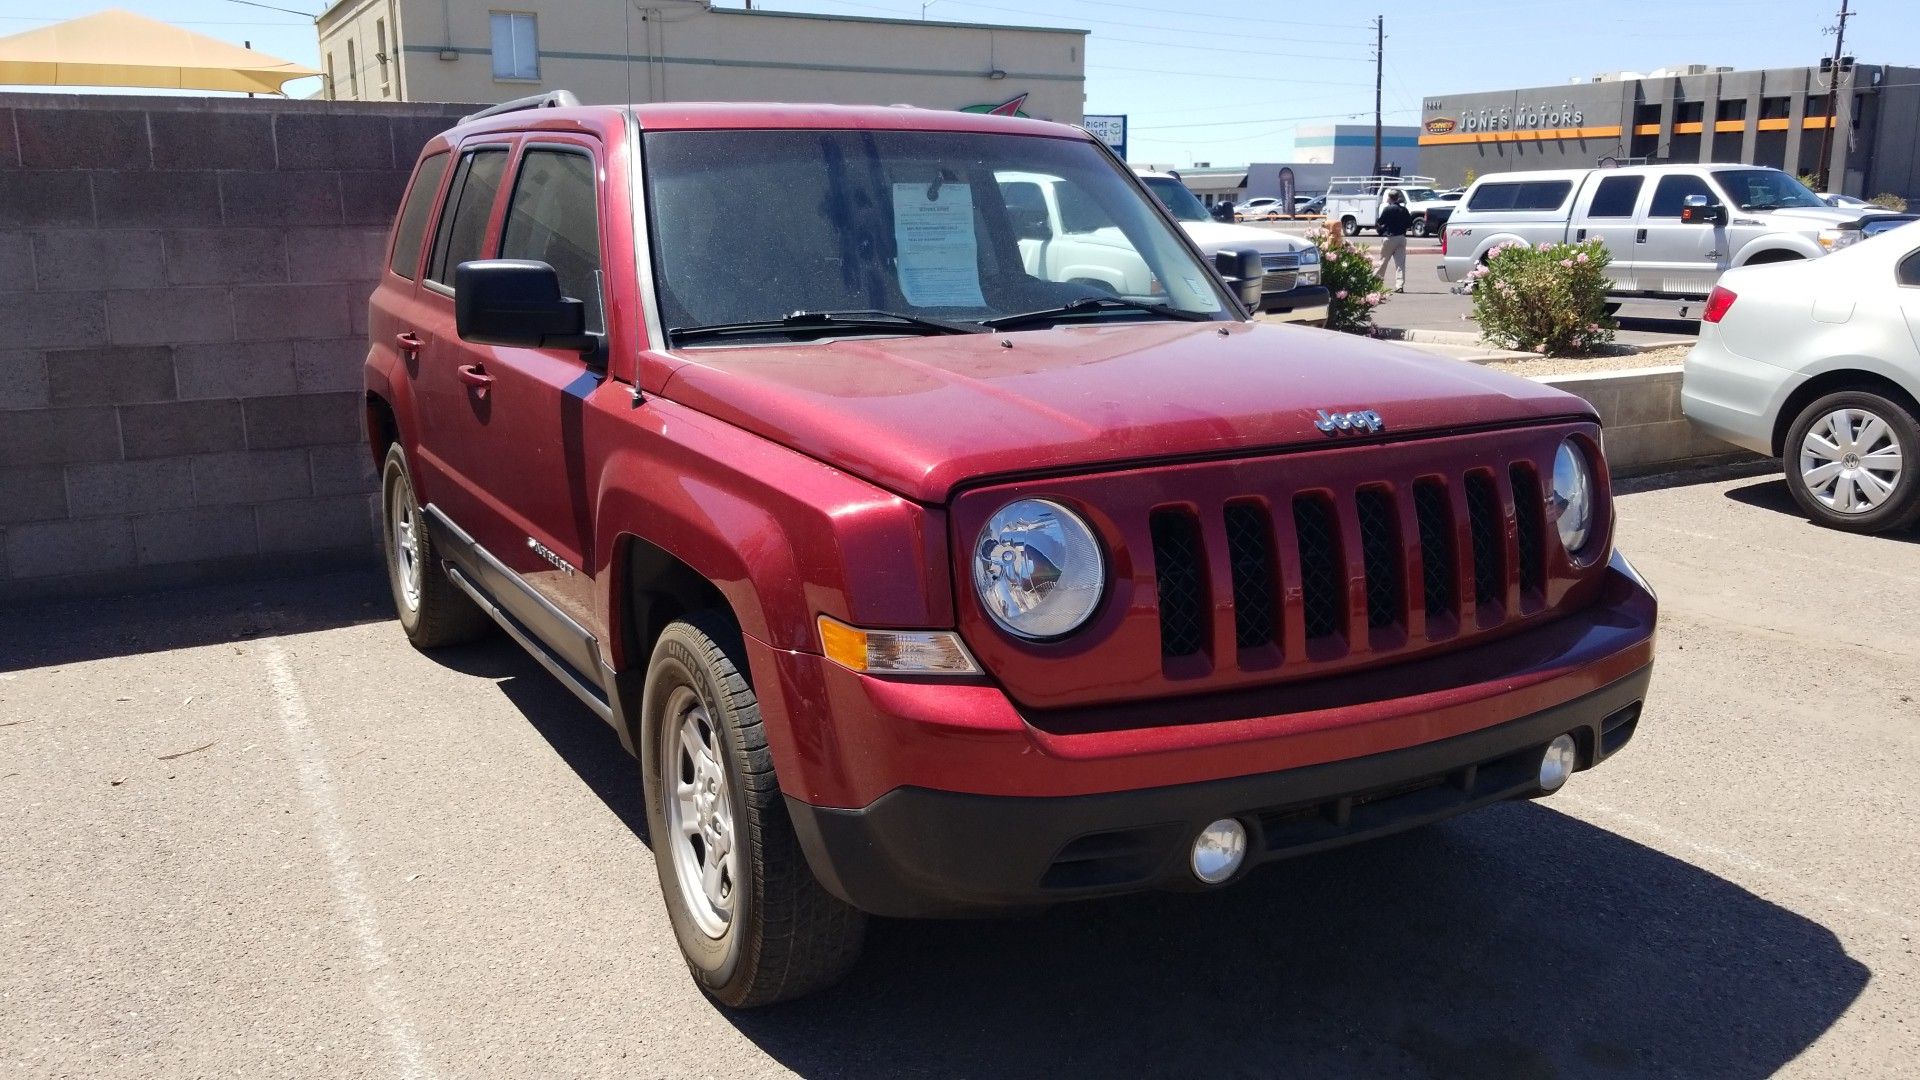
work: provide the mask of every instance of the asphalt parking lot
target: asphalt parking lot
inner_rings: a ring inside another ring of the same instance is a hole
[[[1653,695],[1634,745],[1548,801],[1509,805],[1370,846],[1284,863],[1220,894],[1146,896],[1001,921],[879,924],[852,979],[818,999],[732,1016],[701,998],[681,967],[657,892],[633,768],[609,731],[504,639],[427,657],[405,646],[376,573],[348,574],[0,611],[0,1076],[924,1076],[1908,1076],[1920,1058],[1920,803],[1909,764],[1920,755],[1920,644],[1910,631],[1920,592],[1920,536],[1861,538],[1817,530],[1796,515],[1779,479],[1750,470],[1643,483],[1620,499],[1620,543],[1660,590],[1664,621]]]

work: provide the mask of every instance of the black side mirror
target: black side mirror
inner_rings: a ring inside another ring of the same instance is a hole
[[[1260,254],[1255,251],[1219,251],[1214,254],[1214,265],[1230,290],[1236,294],[1244,306],[1250,311],[1257,311],[1260,304],[1265,273]]]
[[[544,261],[496,259],[461,262],[455,272],[455,311],[458,337],[477,344],[590,351],[598,347],[599,337],[586,331],[586,306],[580,299],[563,296],[556,270]]]
[[[1724,206],[1711,200],[1709,196],[1696,194],[1684,196],[1680,217],[1681,224],[1703,224],[1722,225],[1726,223],[1727,216]]]

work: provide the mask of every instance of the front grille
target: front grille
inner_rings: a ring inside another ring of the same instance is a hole
[[[1213,613],[1206,583],[1207,530],[1222,528],[1232,589],[1235,642],[1241,650],[1284,644],[1292,660],[1323,660],[1341,657],[1356,645],[1356,635],[1375,651],[1408,647],[1419,634],[1434,642],[1459,635],[1464,618],[1483,630],[1544,606],[1548,582],[1548,537],[1538,468],[1531,462],[1517,462],[1498,472],[1480,467],[1446,476],[1425,475],[1408,482],[1371,482],[1341,491],[1307,490],[1276,501],[1270,491],[1227,500],[1216,518],[1184,507],[1155,509],[1150,518],[1163,657],[1186,657],[1207,650]],[[1510,576],[1519,589],[1522,612],[1506,610]],[[1297,605],[1299,643],[1286,641],[1291,605]],[[1350,585],[1364,582],[1364,610]],[[1268,505],[1287,508],[1279,514],[1269,513]],[[1418,569],[1409,563],[1418,547]]]
[[[1269,272],[1277,270],[1292,270],[1298,267],[1299,261],[1298,253],[1263,253],[1261,257],[1263,268]]]
[[[1290,269],[1283,271],[1269,271],[1263,276],[1262,287],[1262,292],[1283,292],[1290,291],[1295,288],[1298,282],[1298,272]]]

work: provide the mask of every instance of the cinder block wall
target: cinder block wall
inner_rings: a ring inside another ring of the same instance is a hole
[[[1600,415],[1609,469],[1618,476],[1644,475],[1721,462],[1755,458],[1754,454],[1708,436],[1690,423],[1681,410],[1680,397],[1683,369],[1679,365],[1617,372],[1543,377],[1539,380],[1586,399]]]
[[[375,537],[373,466],[361,440],[360,365],[365,353],[365,305],[383,257],[385,234],[420,146],[471,106],[197,98],[0,94],[0,600],[140,588],[278,568],[371,559]]]

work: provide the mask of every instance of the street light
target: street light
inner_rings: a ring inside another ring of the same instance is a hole
[[[922,21],[926,21],[926,15],[927,9],[941,0],[925,0],[920,6],[920,17]]]

